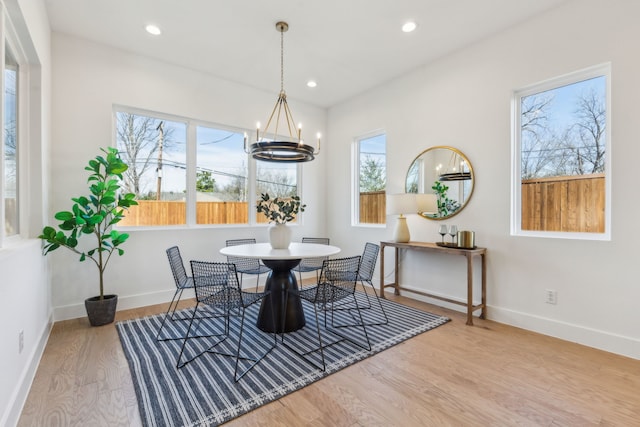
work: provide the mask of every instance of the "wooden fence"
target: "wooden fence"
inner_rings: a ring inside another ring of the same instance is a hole
[[[138,205],[130,208],[125,217],[118,225],[124,226],[177,225],[186,224],[186,203],[182,201],[170,201],[138,200]],[[247,202],[196,202],[196,224],[247,224],[249,212]],[[360,193],[360,222],[385,224],[385,192],[374,192],[372,193]],[[256,215],[257,223],[268,223],[267,218],[262,215]]]
[[[359,220],[360,223],[376,224],[384,224],[386,221],[386,193],[383,191],[374,192],[360,193],[359,202],[360,211]]]
[[[186,225],[186,201],[170,201],[138,200],[138,205],[130,208],[119,225],[124,226],[173,225]],[[247,202],[196,202],[196,224],[247,224],[249,215]],[[258,223],[267,223],[268,221],[264,215],[258,215],[256,219]]]
[[[523,180],[521,189],[522,203],[521,207],[522,217],[521,226],[523,230],[603,233],[605,221],[605,174],[593,174],[591,175],[568,176]]]

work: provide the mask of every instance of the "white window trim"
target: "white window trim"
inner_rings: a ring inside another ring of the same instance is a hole
[[[612,175],[611,161],[612,157],[611,140],[611,124],[612,120],[611,99],[611,63],[604,63],[543,81],[517,90],[513,92],[511,109],[512,113],[511,126],[512,137],[511,142],[512,159],[511,164],[511,236],[538,237],[583,240],[610,241],[612,233],[611,226]],[[521,98],[541,92],[572,84],[578,82],[601,76],[606,78],[606,88],[605,101],[606,105],[605,154],[605,232],[599,233],[541,231],[521,230],[521,223]]]
[[[351,153],[352,164],[351,185],[352,190],[351,203],[351,227],[376,228],[386,228],[386,223],[379,224],[367,223],[361,223],[359,220],[359,200],[360,162],[360,142],[363,140],[386,134],[385,129],[377,129],[364,134],[359,135],[353,139]],[[385,149],[385,157],[386,155],[386,147]]]
[[[29,175],[27,171],[27,141],[29,109],[29,86],[30,76],[27,56],[20,42],[20,38],[7,13],[6,8],[2,7],[0,11],[1,24],[0,29],[0,56],[2,60],[0,86],[0,116],[4,121],[4,67],[6,43],[10,46],[13,55],[18,65],[17,81],[18,87],[17,105],[16,150],[16,165],[17,169],[16,186],[18,231],[15,235],[5,236],[5,220],[4,199],[5,195],[4,178],[4,151],[5,147],[4,130],[0,136],[0,195],[1,204],[0,209],[0,248],[10,247],[18,244],[29,236],[28,200],[27,193]]]

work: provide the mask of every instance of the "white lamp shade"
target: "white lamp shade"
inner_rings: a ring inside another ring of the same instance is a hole
[[[418,212],[418,208],[415,193],[401,193],[397,194],[388,194],[386,197],[386,211],[387,215],[408,214],[413,214]]]
[[[431,193],[429,194],[416,194],[417,202],[417,212],[424,213],[437,213],[438,209],[437,208],[437,198],[436,194]]]

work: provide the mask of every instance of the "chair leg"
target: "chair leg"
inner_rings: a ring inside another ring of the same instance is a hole
[[[363,320],[359,305],[355,294],[352,294],[356,308],[351,308],[347,310],[354,320],[358,321],[353,314],[353,310],[356,310],[358,314],[359,322],[355,324],[336,325],[334,322],[334,313],[333,302],[331,305],[331,327],[326,329],[333,333],[354,344],[366,350],[371,350],[371,346],[366,327],[367,326]],[[356,341],[337,331],[335,328],[358,327],[358,326],[362,327],[364,335],[366,342],[366,346]],[[342,309],[337,309],[334,311],[340,310],[344,310]]]
[[[299,278],[299,282],[298,284],[300,289],[302,289],[303,285],[302,277],[302,273],[301,270],[298,270]]]
[[[368,307],[359,307],[362,309],[373,309],[371,301],[370,301],[368,293],[366,289],[367,287],[366,285],[370,286],[374,294],[374,299],[377,303],[384,319],[384,321],[366,323],[367,326],[371,326],[384,325],[388,324],[388,316],[387,316],[383,306],[377,293],[374,285],[370,282],[361,282],[364,292],[367,297]]]
[[[178,359],[176,364],[176,368],[181,368],[194,359],[192,359],[183,363],[180,363],[181,359],[185,349],[194,320],[196,316],[198,305],[195,306],[191,320],[190,320],[188,329],[184,339]]]
[[[320,330],[320,325],[317,311],[315,303],[310,303],[313,305],[316,324],[316,328],[319,346],[315,349],[313,349],[305,353],[301,353],[295,348],[285,343],[284,336],[285,335],[284,330],[285,322],[283,317],[281,324],[281,343],[286,347],[295,353],[308,363],[316,368],[320,369],[324,372],[326,369],[326,364],[325,360],[321,335]],[[322,366],[317,365],[316,363],[306,357],[308,354],[319,351],[320,351]],[[283,314],[286,313],[287,306],[288,300],[288,291],[285,293],[283,293]]]
[[[167,311],[164,316],[160,327],[157,333],[156,338],[157,341],[161,341],[163,340],[159,339],[160,336],[168,316],[171,314],[172,317],[175,312],[175,309],[177,306],[179,299],[178,297],[178,301],[176,301],[176,297],[179,293],[181,295],[182,290],[176,289],[176,290],[172,299],[170,303]],[[175,306],[172,311],[172,307],[174,303],[175,300]]]
[[[276,347],[277,343],[277,333],[275,327],[276,327],[275,316],[272,316],[272,325],[274,329],[274,342],[272,346],[256,359],[254,359],[247,357],[241,357],[240,352],[241,354],[242,341],[244,329],[245,312],[248,307],[243,307],[242,312],[238,345],[235,357],[236,357],[236,360],[234,372],[234,381],[237,382],[262,360]],[[247,360],[252,362],[239,376],[238,373],[239,363],[240,359]]]

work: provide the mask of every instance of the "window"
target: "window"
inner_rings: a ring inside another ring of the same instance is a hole
[[[522,235],[601,240],[610,239],[610,180],[606,177],[610,172],[609,101],[610,65],[595,67],[525,88],[515,93],[513,105],[514,134],[513,138],[512,235]]]
[[[3,192],[4,206],[4,236],[13,236],[19,234],[18,199],[18,164],[17,160],[18,152],[17,114],[18,106],[18,65],[11,52],[9,46],[5,44],[4,79],[4,87],[3,142],[4,150],[3,178],[4,186]]]
[[[356,175],[354,196],[354,224],[386,224],[386,216],[385,192],[386,184],[386,135],[380,132],[357,138],[355,142],[355,169]]]
[[[202,126],[197,126],[196,210],[196,224],[248,224],[247,196],[248,192],[248,177],[247,156],[244,150],[244,137],[242,133]]]
[[[256,194],[256,200],[263,193],[268,193],[272,198],[275,197],[287,198],[298,194],[297,175],[298,177],[298,165],[295,163],[285,163],[257,161]],[[258,214],[254,208],[256,222],[261,223],[267,223],[268,219],[262,213]],[[297,222],[297,217],[296,219],[291,222]],[[303,205],[305,200],[302,200]]]
[[[284,197],[298,194],[299,165],[253,161],[244,150],[244,130],[240,130],[200,123],[187,119],[117,107],[115,112],[116,146],[130,169],[123,174],[125,191],[136,193],[139,205],[131,208],[119,226],[151,226],[252,224],[266,222],[262,215],[256,216],[253,207],[260,192],[268,192],[273,195]],[[255,184],[251,179],[255,175]]]
[[[121,225],[147,226],[152,225],[175,225],[186,224],[186,123],[161,119],[161,118],[127,112],[116,112],[116,130],[117,146],[122,158],[130,166],[124,174],[124,191],[136,194],[139,204],[131,208]]]

